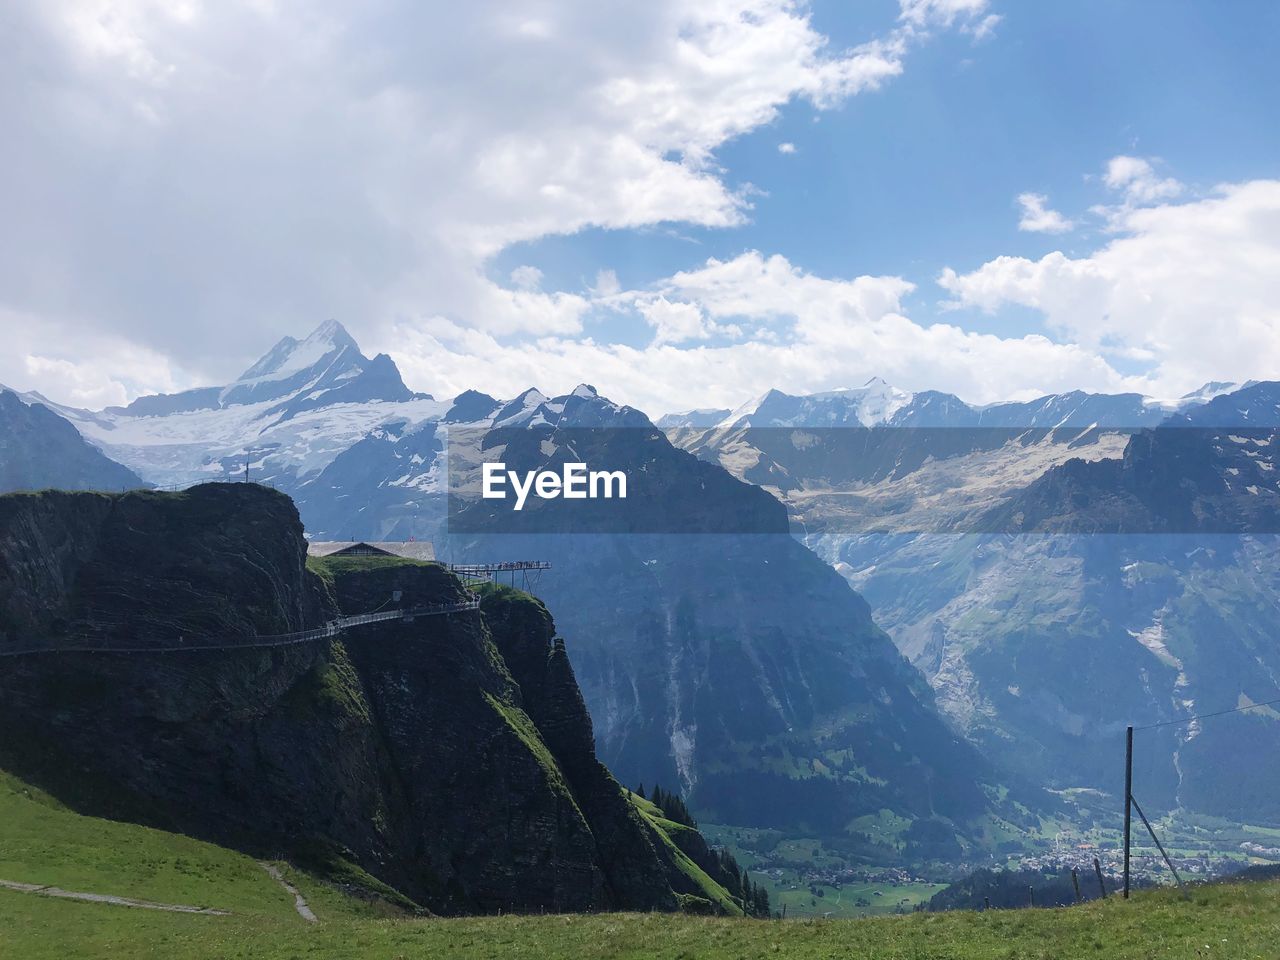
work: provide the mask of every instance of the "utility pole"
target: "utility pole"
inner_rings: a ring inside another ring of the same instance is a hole
[[[1123,898],[1128,900],[1130,892],[1130,851],[1131,829],[1132,787],[1133,738],[1134,729],[1132,726],[1128,726],[1126,736],[1126,750],[1124,800],[1123,853]]]
[[[265,452],[268,448],[262,448],[246,447],[245,452],[245,461],[244,482],[251,482],[250,478],[251,464],[252,458],[255,453]]]

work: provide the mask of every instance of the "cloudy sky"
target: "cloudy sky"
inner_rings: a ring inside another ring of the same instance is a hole
[[[532,385],[557,393],[582,381],[655,414],[696,406],[732,406],[773,386],[797,393],[850,386],[877,375],[907,389],[945,389],[977,403],[1077,388],[1176,396],[1212,379],[1280,378],[1280,21],[1274,2],[962,0],[594,0],[297,2],[281,0],[6,0],[0,15],[0,382],[89,408],[233,378],[284,334],[302,335],[331,316],[345,324],[367,352],[391,353],[411,387],[448,397],[470,386],[506,396]]]

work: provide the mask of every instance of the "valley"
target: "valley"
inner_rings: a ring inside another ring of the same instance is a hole
[[[1273,743],[1278,729],[1264,706],[1221,722],[1176,724],[1201,712],[1244,707],[1279,697],[1274,649],[1265,625],[1275,620],[1277,577],[1274,546],[1278,497],[1271,443],[1278,421],[1276,384],[1213,385],[1177,401],[1155,403],[1136,396],[1064,395],[1030,403],[972,407],[951,396],[893,393],[875,382],[864,389],[793,398],[775,391],[711,425],[691,428],[672,418],[672,441],[768,490],[787,504],[794,531],[870,602],[877,621],[928,680],[947,719],[1011,777],[1024,777],[1064,795],[1084,789],[1115,793],[1116,761],[1125,724],[1169,723],[1145,735],[1137,784],[1148,805],[1181,817],[1207,816],[1274,825],[1278,814],[1268,798],[1270,770],[1238,745]]]

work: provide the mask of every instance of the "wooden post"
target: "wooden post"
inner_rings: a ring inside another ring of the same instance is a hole
[[[1123,853],[1123,898],[1128,900],[1130,893],[1130,865],[1131,831],[1132,779],[1133,744],[1133,726],[1128,726],[1126,736],[1126,750],[1124,802],[1123,839],[1124,848]]]
[[[991,903],[989,897],[984,896],[984,909],[989,911],[991,908]]]
[[[1074,892],[1075,900],[1078,904],[1082,899],[1078,875],[1077,869],[1073,867],[1071,870],[1071,876]]]
[[[1029,885],[1029,904],[1030,908],[1035,906],[1034,893],[1034,887]]]
[[[1106,899],[1107,893],[1099,859],[1096,856],[1093,861],[1096,875],[1099,884],[1101,897]]]

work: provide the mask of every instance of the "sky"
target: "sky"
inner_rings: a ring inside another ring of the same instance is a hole
[[[283,335],[302,336],[330,317],[343,322],[368,354],[390,353],[412,388],[447,398],[469,388],[509,397],[532,385],[554,395],[583,382],[654,415],[696,407],[733,407],[774,387],[798,394],[858,385],[877,375],[906,390],[940,389],[977,404],[1075,389],[1175,397],[1211,380],[1280,379],[1280,6],[1268,0],[1073,0],[704,0],[483,2],[231,0],[7,0],[0,24],[0,383],[89,409],[234,378]]]

